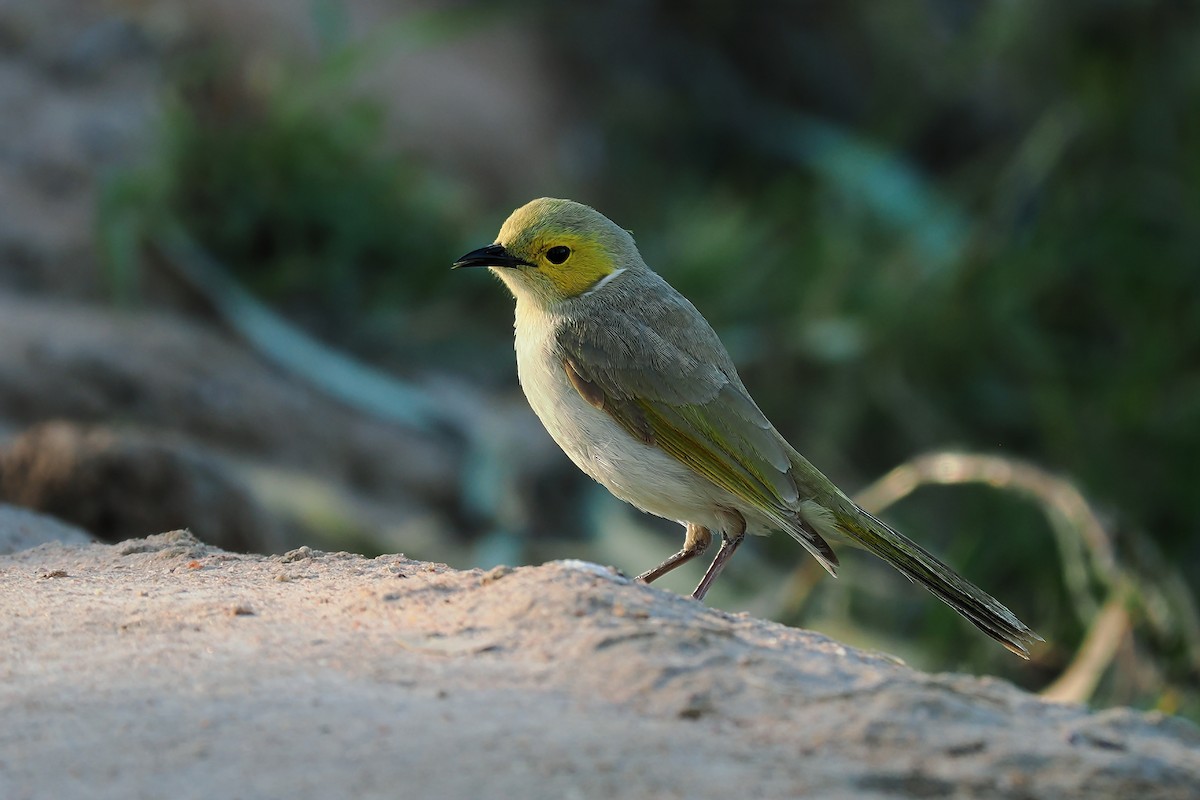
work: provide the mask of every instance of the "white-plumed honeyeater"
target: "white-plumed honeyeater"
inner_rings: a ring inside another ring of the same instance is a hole
[[[620,498],[647,512],[687,526],[683,548],[638,578],[650,582],[706,550],[716,532],[721,545],[693,596],[701,600],[746,535],[786,531],[834,575],[839,562],[827,539],[865,548],[938,597],[1011,651],[1027,658],[1029,645],[1041,639],[998,601],[970,583],[918,545],[856,505],[779,434],[750,397],[721,341],[697,309],[644,263],[630,234],[590,207],[562,199],[539,198],[516,210],[503,225],[495,243],[462,256],[454,267],[489,267],[516,296],[515,344],[519,379],[530,404],[552,437],[577,466]]]

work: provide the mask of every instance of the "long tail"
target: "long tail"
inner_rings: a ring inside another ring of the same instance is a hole
[[[842,498],[842,502],[834,504],[833,517],[842,533],[898,570],[910,580],[923,586],[936,596],[1013,653],[1025,659],[1029,659],[1029,646],[1044,640],[1024,624],[1008,609],[994,598],[965,579],[919,545],[851,502]]]

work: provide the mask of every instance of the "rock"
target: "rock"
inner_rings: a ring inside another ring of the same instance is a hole
[[[188,525],[207,541],[234,550],[270,550],[281,540],[271,518],[219,459],[193,446],[167,439],[150,439],[103,426],[83,426],[61,421],[37,425],[20,435],[0,456],[0,499],[68,519],[109,542],[144,535],[148,532]]]
[[[85,531],[49,516],[26,509],[0,503],[0,555],[10,554],[15,552],[51,542],[58,542],[68,544],[83,544],[92,542],[93,538]]]
[[[1194,798],[1200,782],[1200,732],[1187,722],[1121,708],[1100,712],[1049,703],[998,680],[917,672],[885,656],[851,649],[818,634],[714,610],[579,561],[468,573],[392,555],[373,559],[306,549],[275,557],[233,555],[176,532],[111,546],[47,546],[0,559],[0,716],[0,796],[146,796],[564,797],[1081,798]]]
[[[381,498],[409,495],[452,506],[457,500],[460,453],[436,437],[420,435],[393,424],[358,414],[298,379],[285,375],[210,328],[163,314],[141,313],[118,314],[106,309],[0,293],[0,419],[17,426],[62,418],[85,422],[113,420],[182,437],[237,455],[302,468]]]

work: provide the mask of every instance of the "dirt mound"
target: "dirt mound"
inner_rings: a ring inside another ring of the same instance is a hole
[[[1119,709],[1098,714],[1042,701],[1000,681],[916,672],[888,658],[854,650],[816,634],[714,610],[582,562],[556,562],[539,567],[462,572],[393,555],[373,559],[301,549],[279,556],[233,555],[178,532],[108,546],[45,545],[0,560],[0,674],[0,755],[0,796],[87,796],[493,797],[767,797],[1192,798],[1200,781],[1200,732],[1185,722]]]

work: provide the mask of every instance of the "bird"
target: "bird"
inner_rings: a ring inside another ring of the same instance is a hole
[[[701,602],[747,535],[787,532],[834,577],[840,564],[830,540],[866,549],[929,591],[1007,649],[1025,659],[1039,637],[1003,605],[913,541],[860,507],[784,439],[751,397],[717,334],[696,307],[645,263],[631,234],[591,207],[571,200],[543,197],[519,207],[505,220],[494,242],[457,258],[451,269],[487,267],[515,297],[515,346],[518,377],[528,402],[552,438],[576,466],[616,496],[643,511],[685,525],[684,546],[636,579],[649,583],[705,552],[718,536],[719,548],[692,596]]]

